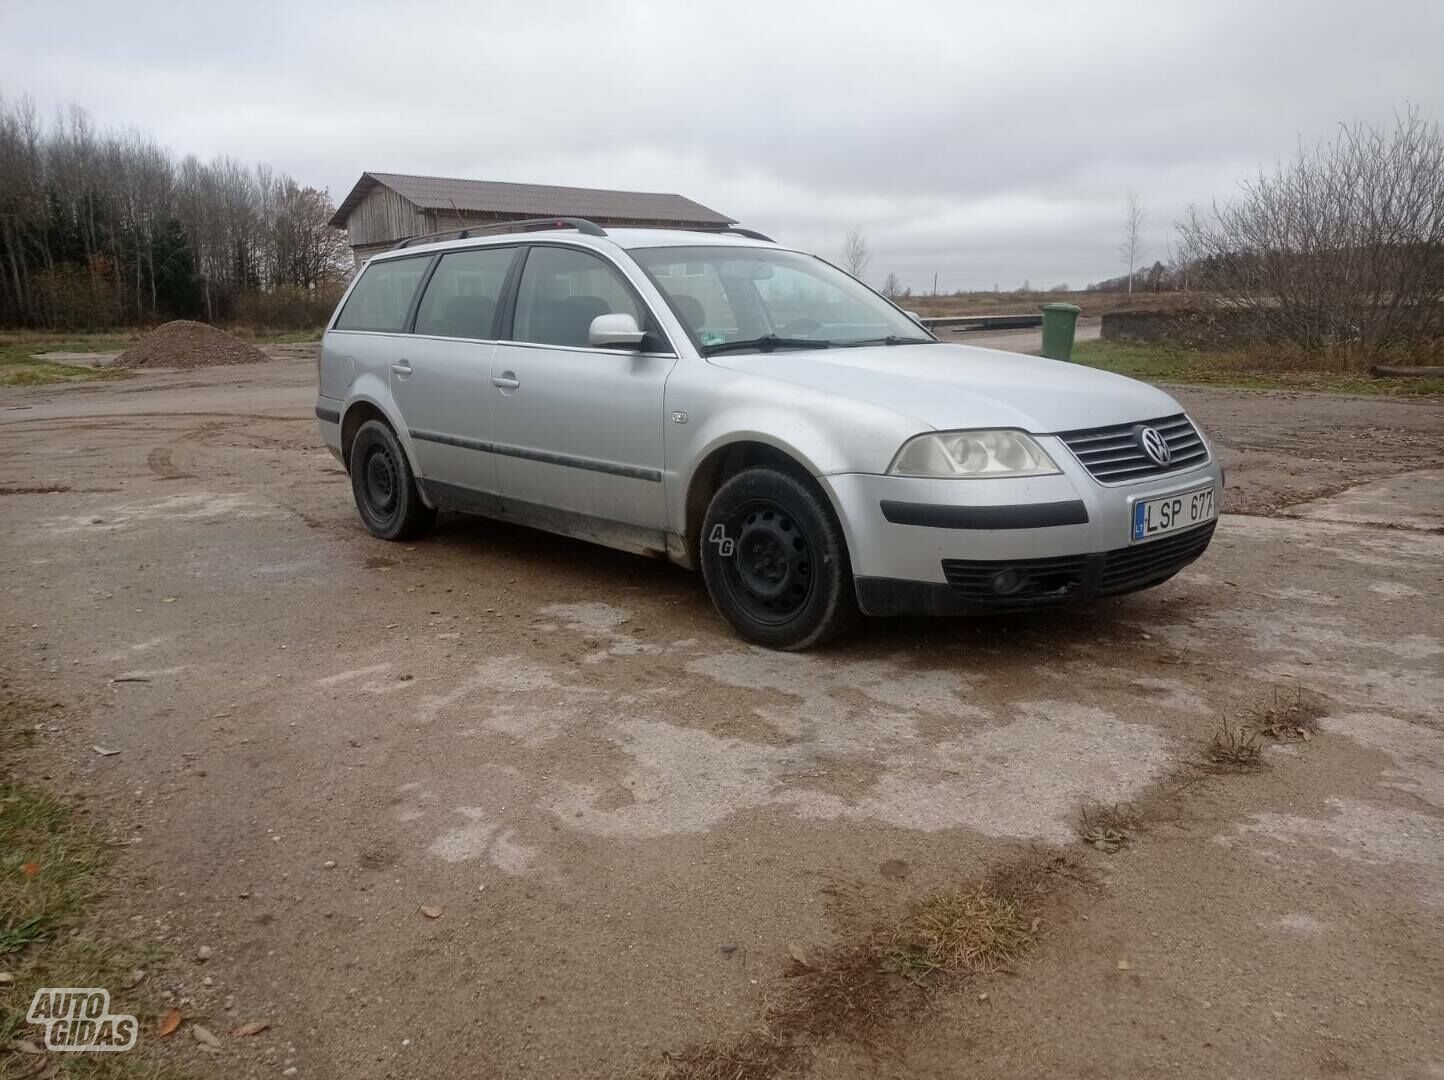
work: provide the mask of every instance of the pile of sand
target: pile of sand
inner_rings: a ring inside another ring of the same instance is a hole
[[[187,320],[177,320],[163,324],[141,337],[137,343],[122,353],[114,362],[114,366],[123,367],[176,368],[189,369],[260,362],[270,359],[262,351],[221,330],[205,324]]]

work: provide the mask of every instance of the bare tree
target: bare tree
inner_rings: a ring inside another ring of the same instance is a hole
[[[1181,290],[1187,298],[1189,291],[1189,272],[1192,254],[1182,241],[1183,226],[1181,222],[1176,228],[1180,235],[1177,241],[1172,238],[1165,238],[1165,252],[1167,260],[1167,274],[1173,288]],[[1185,212],[1187,217],[1196,217],[1197,212],[1194,206],[1190,205]]]
[[[257,299],[277,295],[297,319],[320,321],[350,263],[341,234],[327,224],[333,210],[328,195],[263,166],[249,167],[224,157],[205,164],[192,156],[176,161],[147,134],[132,130],[97,132],[84,111],[73,105],[45,126],[29,99],[0,100],[0,324],[71,329],[110,326],[180,316],[231,319],[244,311],[263,319],[279,309]]]
[[[1125,210],[1123,228],[1123,238],[1118,250],[1120,259],[1127,266],[1127,292],[1132,295],[1134,274],[1142,254],[1143,232],[1146,226],[1147,218],[1142,201],[1135,191],[1129,190],[1125,197]]]
[[[1243,183],[1238,196],[1205,214],[1195,212],[1179,223],[1180,247],[1190,261],[1196,285],[1217,295],[1227,308],[1244,314],[1256,335],[1317,355],[1330,352],[1355,365],[1387,353],[1415,360],[1437,348],[1444,328],[1444,186],[1444,138],[1437,123],[1426,120],[1417,108],[1408,108],[1388,128],[1362,123],[1341,127],[1334,140],[1299,150],[1294,159]]]
[[[848,229],[843,246],[843,268],[854,277],[862,279],[871,260],[869,245],[860,225]]]
[[[901,295],[902,291],[902,287],[899,277],[893,272],[889,272],[885,279],[881,290],[884,296],[890,299],[895,299]]]

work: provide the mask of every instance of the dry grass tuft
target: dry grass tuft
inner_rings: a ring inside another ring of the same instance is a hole
[[[812,1047],[830,1040],[844,1041],[873,1053],[881,1048],[892,1024],[923,1005],[932,978],[968,976],[1006,968],[1035,945],[1041,931],[1041,903],[1067,881],[1087,881],[1078,863],[1068,856],[1036,851],[996,869],[986,880],[936,892],[920,899],[900,922],[860,932],[853,939],[824,950],[791,949],[785,978],[765,1008],[760,1026],[731,1041],[701,1044],[667,1056],[659,1071],[648,1074],[662,1080],[776,1080],[805,1073],[812,1062]]]
[[[859,941],[841,944],[815,958],[811,967],[795,973],[785,992],[777,996],[766,1009],[766,1026],[771,1033],[789,1040],[803,1039],[820,1040],[844,1035],[850,1042],[873,1047],[901,1004],[897,999],[898,982],[885,965],[879,937],[875,932]]]
[[[667,1054],[659,1072],[636,1075],[654,1075],[660,1080],[776,1080],[781,1077],[801,1075],[805,1071],[809,1056],[804,1046],[764,1030],[750,1032],[728,1044],[710,1043],[689,1048],[677,1054]]]
[[[906,920],[890,934],[889,966],[915,979],[939,970],[972,974],[993,972],[1011,964],[1034,944],[1038,925],[1015,899],[995,895],[982,886],[969,889],[944,891],[927,896],[916,904]]]
[[[1257,733],[1241,725],[1233,728],[1225,717],[1220,728],[1205,749],[1205,767],[1214,772],[1247,772],[1260,770],[1265,766]]]
[[[984,883],[993,894],[1013,898],[1031,912],[1037,912],[1044,900],[1056,892],[1064,885],[1091,886],[1095,880],[1073,854],[1034,847],[1027,854],[1004,863],[994,869]]]
[[[1081,809],[1077,830],[1081,839],[1096,849],[1111,854],[1130,843],[1139,827],[1139,813],[1133,805],[1126,803],[1103,804],[1093,803],[1084,805]]]
[[[1241,720],[1242,726],[1255,733],[1282,741],[1287,740],[1309,741],[1319,732],[1319,721],[1327,712],[1323,700],[1314,694],[1307,693],[1300,687],[1293,694],[1275,689],[1268,704],[1244,711]]]
[[[811,1059],[811,1046],[835,1038],[875,1051],[888,1025],[916,1001],[916,992],[886,966],[881,937],[875,932],[862,940],[811,953],[806,964],[791,960],[787,979],[767,1003],[761,1026],[731,1041],[700,1044],[666,1056],[658,1080],[771,1080],[805,1073]]]

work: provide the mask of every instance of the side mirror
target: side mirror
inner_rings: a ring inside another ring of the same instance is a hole
[[[632,349],[641,347],[645,334],[631,314],[625,313],[612,313],[596,317],[591,323],[589,331],[589,342],[592,347],[602,348],[621,347]]]

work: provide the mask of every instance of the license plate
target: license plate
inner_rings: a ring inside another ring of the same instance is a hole
[[[1214,519],[1216,515],[1214,486],[1176,495],[1138,501],[1134,506],[1132,541],[1138,542],[1185,530]]]

